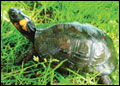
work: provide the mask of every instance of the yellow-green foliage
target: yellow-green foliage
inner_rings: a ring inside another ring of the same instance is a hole
[[[42,63],[30,61],[26,63],[22,63],[22,65],[16,66],[13,64],[15,59],[23,54],[27,49],[31,48],[31,43],[24,37],[19,33],[9,20],[8,13],[7,13],[10,7],[14,7],[17,8],[22,9],[24,13],[30,17],[34,22],[37,28],[39,28],[46,27],[55,23],[59,23],[70,22],[76,21],[82,23],[88,23],[93,25],[101,29],[107,33],[113,40],[115,48],[117,52],[118,63],[119,61],[119,2],[117,1],[1,1],[1,85],[23,85],[27,84],[32,85],[46,85],[49,81],[51,85],[52,84],[62,84],[66,85],[75,84],[84,84],[82,85],[91,84],[97,84],[96,75],[97,74],[87,74],[83,75],[76,72],[72,70],[68,69],[69,73],[69,75],[62,75],[59,73],[54,71],[65,61],[63,61],[57,66],[53,69],[50,68],[50,64],[53,62],[51,61],[58,61],[56,60],[48,61],[44,61],[49,63],[49,66],[45,66],[43,61]],[[117,67],[116,71],[111,74],[111,76],[113,80],[113,84],[119,84],[119,65],[117,65]],[[38,64],[42,64],[39,67]]]

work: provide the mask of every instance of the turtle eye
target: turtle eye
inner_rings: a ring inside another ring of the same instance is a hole
[[[11,13],[12,18],[16,18],[17,16],[17,12],[13,11]]]

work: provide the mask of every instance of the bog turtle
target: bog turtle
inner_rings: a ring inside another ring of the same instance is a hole
[[[102,81],[102,83],[107,84],[112,84],[112,81],[108,75],[109,74],[115,69],[116,65],[116,55],[112,39],[105,33],[100,29],[89,24],[81,24],[77,22],[69,23],[61,23],[55,24],[46,28],[42,29],[41,28],[39,29],[36,28],[33,21],[27,16],[18,9],[14,8],[10,8],[8,14],[9,12],[9,17],[14,26],[18,29],[20,33],[24,35],[27,39],[33,43],[33,49],[26,51],[22,59],[18,61],[16,59],[16,63],[18,63],[22,61],[26,61],[26,59],[30,59],[30,56],[31,58],[33,54],[37,54],[38,55],[40,59],[44,59],[44,57],[48,57],[52,56],[52,57],[56,58],[61,61],[61,60],[68,59],[67,62],[67,64],[65,64],[65,68],[66,67],[74,69],[79,69],[79,67],[82,73],[82,71],[90,73],[92,73],[94,68],[95,72],[99,72],[104,71],[99,75]]]

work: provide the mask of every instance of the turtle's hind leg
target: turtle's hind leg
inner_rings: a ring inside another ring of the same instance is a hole
[[[113,85],[112,81],[108,75],[103,75],[105,76],[100,76],[99,75],[100,79],[98,83],[101,84],[109,85]]]

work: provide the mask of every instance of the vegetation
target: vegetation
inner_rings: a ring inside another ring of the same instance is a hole
[[[10,7],[14,7],[17,8],[22,9],[24,13],[30,17],[34,22],[36,26],[36,27],[41,28],[57,23],[72,22],[76,21],[82,23],[88,23],[93,25],[101,29],[107,33],[113,40],[115,48],[117,52],[117,60],[119,64],[119,3],[118,1],[69,1],[1,1],[1,85],[40,85],[53,84],[53,85],[57,84],[68,85],[72,84],[93,85],[91,84],[96,85],[98,81],[96,73],[91,74],[85,73],[87,74],[79,74],[79,73],[74,71],[74,70],[67,69],[68,72],[69,70],[69,74],[63,74],[56,71],[62,64],[65,60],[60,63],[59,65],[52,69],[50,66],[52,62],[57,61],[56,59],[51,59],[50,61],[44,60],[44,62],[36,62],[30,61],[26,63],[22,63],[22,65],[14,65],[14,62],[17,57],[22,56],[22,55],[27,49],[31,48],[31,43],[24,37],[19,33],[9,20],[8,13],[7,13]],[[113,84],[118,85],[119,83],[119,65],[118,63],[115,73],[114,71],[111,75],[110,75],[113,80]],[[45,63],[49,63],[46,67]]]

